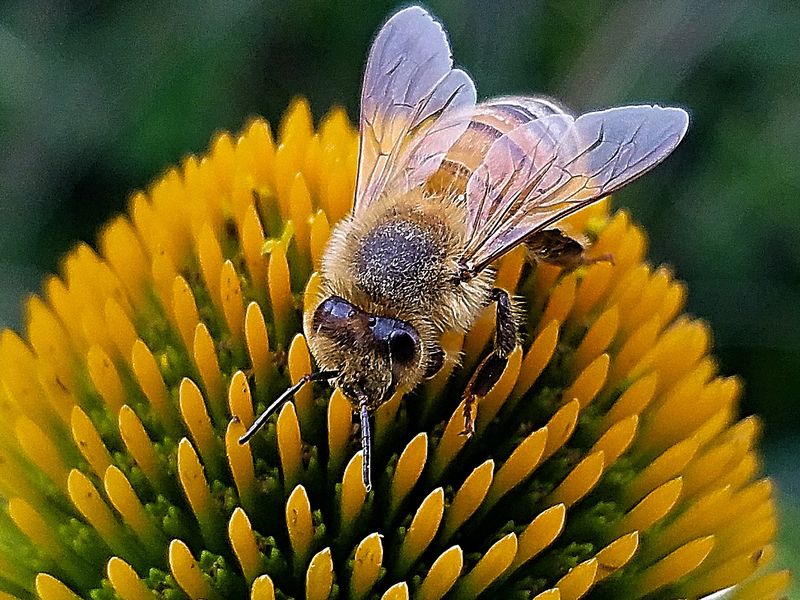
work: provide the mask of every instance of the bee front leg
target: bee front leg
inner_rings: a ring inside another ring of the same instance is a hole
[[[506,291],[500,288],[493,288],[489,299],[496,304],[496,320],[494,344],[494,349],[478,366],[468,384],[465,392],[464,415],[464,428],[462,435],[471,436],[474,432],[474,421],[473,408],[477,399],[486,396],[502,375],[508,361],[508,357],[516,346],[518,329],[514,313],[511,299]]]

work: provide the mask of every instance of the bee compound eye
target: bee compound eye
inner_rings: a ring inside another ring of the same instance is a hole
[[[389,346],[392,359],[396,362],[405,365],[412,361],[416,354],[416,348],[417,344],[415,339],[408,332],[401,330],[394,330],[390,336],[389,341]]]
[[[377,320],[376,317],[372,316],[371,315],[368,319],[368,325],[370,328],[374,328],[376,324]]]

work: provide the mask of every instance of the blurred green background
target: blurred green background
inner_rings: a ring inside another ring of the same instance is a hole
[[[693,116],[688,138],[667,163],[616,197],[650,232],[652,261],[670,264],[690,288],[688,310],[711,323],[723,373],[743,375],[748,385],[743,411],[764,416],[766,469],[779,482],[783,511],[783,561],[800,566],[800,501],[798,385],[800,381],[800,103],[800,2],[618,0],[614,2],[472,0],[464,2],[431,1],[427,4],[449,31],[456,61],[473,76],[481,96],[515,93],[545,93],[580,111],[619,104],[657,102],[687,107]],[[202,152],[216,129],[239,130],[250,115],[264,115],[275,124],[294,95],[307,95],[318,118],[336,103],[356,115],[362,69],[371,36],[398,4],[391,2],[169,2],[75,2],[4,0],[0,7],[0,325],[19,327],[22,300],[76,240],[93,241],[99,224],[124,207],[130,190],[141,188],[188,152]]]

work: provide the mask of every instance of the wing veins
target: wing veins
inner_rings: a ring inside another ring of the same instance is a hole
[[[362,87],[360,120],[361,143],[359,149],[357,183],[353,213],[357,214],[380,198],[390,194],[401,194],[416,185],[420,185],[432,174],[458,137],[461,123],[449,117],[458,115],[461,109],[468,115],[475,103],[474,85],[466,74],[454,68],[449,44],[442,26],[420,7],[413,6],[400,11],[390,18],[375,38],[368,59]],[[464,128],[469,120],[465,117],[463,123]]]
[[[571,122],[569,116],[556,113],[525,124],[507,133],[493,145],[480,167],[485,172],[468,183],[467,205],[478,209],[470,208],[470,244],[459,261],[468,272],[477,273],[530,235],[546,228],[610,194],[651,169],[667,157],[682,139],[688,124],[688,115],[680,109],[651,106],[617,107],[585,115]],[[528,157],[520,164],[509,164],[515,156],[513,150],[494,150],[515,143]],[[537,167],[543,148],[549,153],[544,165]],[[471,189],[475,197],[468,197]]]

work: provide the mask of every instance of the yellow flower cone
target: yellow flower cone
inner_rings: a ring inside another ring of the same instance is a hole
[[[304,389],[246,446],[237,440],[271,399],[314,367],[300,327],[304,298],[314,296],[317,266],[332,225],[349,212],[353,195],[357,137],[342,111],[331,112],[315,132],[307,105],[300,100],[287,113],[276,142],[267,123],[254,120],[238,138],[220,134],[205,157],[191,157],[130,200],[129,211],[104,227],[95,250],[80,244],[28,303],[25,335],[4,331],[0,337],[0,598],[182,599],[187,598],[407,599],[535,598],[539,600],[697,598],[734,585],[734,599],[779,599],[788,585],[788,573],[769,571],[777,525],[771,483],[760,476],[758,420],[738,417],[739,380],[718,376],[706,325],[681,315],[686,290],[664,268],[654,269],[644,261],[645,236],[622,211],[610,216],[604,203],[574,216],[571,225],[594,239],[590,255],[614,257],[568,274],[548,265],[527,267],[521,248],[500,262],[498,284],[523,298],[527,309],[523,347],[513,354],[499,383],[477,406],[476,436],[462,437],[461,394],[472,369],[486,352],[493,325],[489,310],[467,336],[444,335],[448,360],[441,372],[413,394],[386,402],[374,415],[375,490],[366,494],[349,400],[321,385]]]

